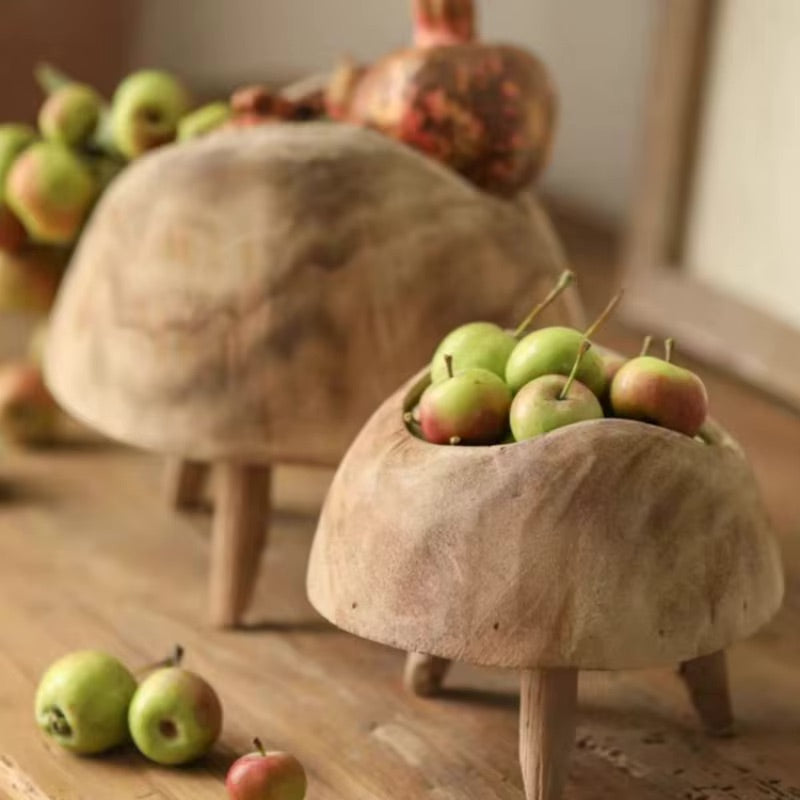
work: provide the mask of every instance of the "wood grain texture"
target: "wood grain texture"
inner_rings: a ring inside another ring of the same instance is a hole
[[[342,462],[323,509],[309,568],[309,599],[326,618],[352,633],[408,650],[473,663],[516,668],[557,667],[616,669],[676,663],[711,653],[755,632],[777,612],[784,591],[780,555],[751,471],[741,453],[717,427],[709,444],[653,426],[622,420],[602,420],[576,424],[522,444],[472,448],[432,446],[410,434],[403,421],[403,411],[413,405],[429,379],[423,372],[388,399],[369,421]]]
[[[523,671],[521,680],[520,741],[520,759],[526,800],[560,800],[567,777],[568,765],[575,738],[578,674],[575,669]]]
[[[216,504],[214,516],[211,558],[210,593],[210,620],[216,627],[230,627],[238,624],[251,599],[258,572],[261,553],[265,544],[270,510],[271,468],[244,464],[237,462],[221,462],[216,464]]]
[[[271,125],[245,131],[223,132],[194,143],[162,149],[130,166],[105,194],[87,228],[55,308],[46,367],[50,384],[65,407],[79,418],[113,437],[141,446],[202,460],[236,458],[252,462],[284,461],[335,464],[363,422],[390,391],[429,358],[441,336],[460,323],[481,318],[507,323],[519,318],[545,292],[564,265],[561,253],[553,250],[549,224],[535,203],[512,203],[485,196],[442,167],[376,134],[340,124]]]

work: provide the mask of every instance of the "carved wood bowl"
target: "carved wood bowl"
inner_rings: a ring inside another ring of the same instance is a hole
[[[702,684],[711,676],[718,702],[705,721],[717,730],[730,726],[726,684],[718,655],[730,644],[757,631],[782,603],[783,579],[779,553],[749,465],[737,443],[715,423],[707,424],[702,441],[643,423],[612,419],[579,423],[523,443],[485,447],[448,447],[429,444],[410,433],[403,419],[430,380],[424,372],[388,399],[364,427],[338,469],[321,516],[309,566],[308,589],[312,604],[334,624],[356,635],[426,656],[412,661],[412,669],[427,669],[428,680],[441,680],[447,659],[515,669],[523,672],[523,769],[529,797],[557,797],[563,780],[563,755],[552,751],[567,750],[578,669],[619,669],[683,662]],[[539,784],[542,768],[550,777],[547,792]],[[425,676],[415,676],[411,685],[422,689]]]
[[[565,263],[545,213],[532,197],[506,201],[486,195],[440,165],[376,133],[334,123],[274,124],[244,130],[224,131],[184,145],[163,148],[129,165],[104,194],[82,237],[54,310],[46,362],[48,383],[65,408],[90,425],[115,438],[184,459],[218,464],[215,546],[212,551],[212,619],[221,626],[239,622],[252,587],[268,506],[269,465],[281,462],[335,465],[375,406],[429,354],[447,331],[471,319],[516,320],[550,287]],[[184,472],[179,496],[200,480]],[[564,319],[568,305],[553,312]]]

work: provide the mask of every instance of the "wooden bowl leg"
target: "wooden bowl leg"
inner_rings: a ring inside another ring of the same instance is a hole
[[[212,536],[210,590],[211,622],[218,627],[232,627],[238,624],[250,601],[258,572],[261,551],[265,544],[270,506],[271,471],[269,467],[226,462],[214,465],[217,471],[216,500]]]
[[[203,462],[194,461],[177,458],[169,458],[165,466],[164,485],[168,504],[176,510],[183,510],[198,507],[201,503],[202,496],[210,470],[209,465]]]
[[[407,655],[404,677],[404,684],[407,690],[420,697],[428,697],[438,694],[451,665],[449,660],[417,653],[411,653]]]
[[[526,800],[557,800],[561,797],[566,780],[570,755],[574,742],[576,718],[578,672],[574,669],[544,669],[523,672],[521,679],[520,746],[520,757]]]
[[[725,651],[719,651],[715,653],[685,662],[681,666],[679,672],[688,689],[691,700],[707,732],[712,736],[725,737],[733,735],[735,722],[733,714]]]

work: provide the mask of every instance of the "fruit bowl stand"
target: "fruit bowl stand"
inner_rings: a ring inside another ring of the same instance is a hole
[[[451,660],[517,670],[521,676],[520,756],[527,800],[554,800],[561,796],[574,732],[579,670],[618,670],[679,663],[697,709],[710,732],[727,734],[733,723],[725,664],[725,648],[759,629],[779,609],[783,591],[781,560],[750,469],[737,443],[713,421],[706,424],[701,441],[643,423],[607,419],[576,424],[524,443],[473,448],[430,445],[411,434],[403,420],[429,382],[424,372],[387,399],[362,430],[338,470],[323,509],[309,564],[308,591],[312,603],[323,616],[347,632],[410,652],[406,678],[411,689],[427,695],[438,690]]]

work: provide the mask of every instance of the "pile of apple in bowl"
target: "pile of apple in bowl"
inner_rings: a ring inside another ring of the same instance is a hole
[[[698,436],[707,417],[708,403],[706,389],[697,375],[672,363],[673,341],[666,340],[663,359],[649,354],[652,342],[648,336],[638,357],[630,359],[593,347],[592,338],[622,298],[622,291],[614,297],[600,316],[585,332],[566,327],[549,327],[527,332],[537,316],[569,286],[575,276],[566,271],[551,292],[512,333],[492,323],[476,322],[459,327],[444,338],[435,353],[430,366],[430,383],[413,409],[404,415],[410,432],[431,443],[450,446],[506,444],[525,441],[574,423],[611,417],[650,423],[692,437]]]

